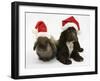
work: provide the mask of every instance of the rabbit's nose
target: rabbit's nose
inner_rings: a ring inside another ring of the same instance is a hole
[[[46,45],[40,44],[39,47],[42,48],[46,48]]]

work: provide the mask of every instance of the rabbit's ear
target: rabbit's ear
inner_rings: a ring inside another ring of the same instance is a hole
[[[33,48],[35,50],[38,43],[36,41]]]

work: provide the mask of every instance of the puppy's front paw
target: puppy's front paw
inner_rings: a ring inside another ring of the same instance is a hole
[[[83,60],[83,56],[82,58],[79,54],[77,57],[72,57],[75,61],[80,62],[84,61]]]
[[[80,47],[79,52],[83,52],[84,50],[85,49],[81,48]]]
[[[67,65],[72,64],[72,61],[68,59],[67,59],[65,63]]]
[[[58,59],[60,62],[67,65],[72,64],[72,61],[68,59]]]

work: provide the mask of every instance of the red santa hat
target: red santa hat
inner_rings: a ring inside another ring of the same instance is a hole
[[[48,37],[49,38],[50,37],[47,32],[47,28],[44,22],[42,21],[38,21],[35,27],[35,29],[37,32],[37,37],[41,36],[44,37]]]
[[[62,29],[65,30],[69,28],[69,27],[73,27],[75,29],[77,30],[75,31],[79,31],[80,29],[79,22],[72,16],[62,21]]]

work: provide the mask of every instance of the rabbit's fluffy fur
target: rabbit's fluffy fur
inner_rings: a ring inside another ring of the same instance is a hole
[[[40,60],[44,61],[48,61],[54,58],[56,54],[57,50],[56,45],[56,43],[53,37],[51,36],[50,40],[48,37],[38,37],[34,45],[34,48],[32,49],[36,50],[36,52]]]
[[[83,57],[79,56],[81,55],[78,53],[83,51],[83,48],[81,48],[79,43],[76,30],[72,27],[69,28],[61,33],[58,43],[57,50],[57,56],[56,54],[57,61],[58,59],[61,63],[66,64],[71,64],[72,62],[70,58],[71,58],[78,62],[83,61]]]

